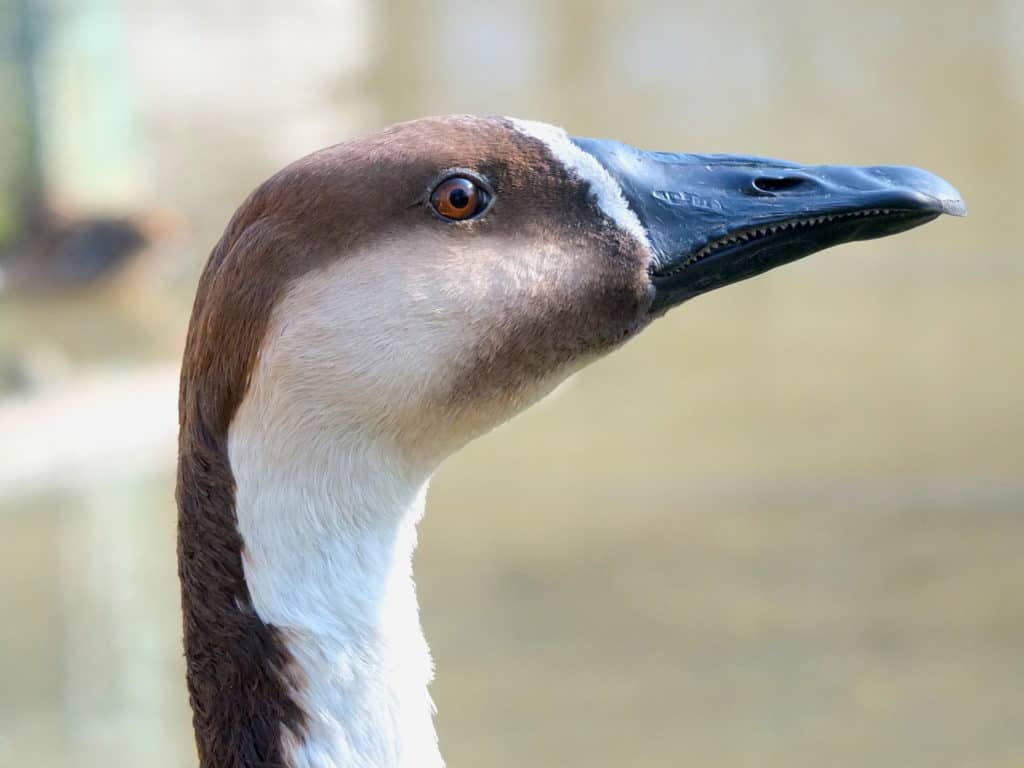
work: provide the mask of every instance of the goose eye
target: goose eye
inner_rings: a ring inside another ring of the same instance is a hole
[[[442,217],[453,220],[463,220],[471,218],[482,212],[488,205],[490,198],[489,194],[472,180],[463,176],[455,176],[442,181],[431,194],[430,201],[433,208]]]

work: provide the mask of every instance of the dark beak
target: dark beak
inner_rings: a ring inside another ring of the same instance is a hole
[[[958,191],[938,176],[912,167],[803,166],[785,161],[746,156],[677,154],[642,151],[617,142],[589,139],[572,139],[580,147],[596,158],[620,185],[628,203],[646,229],[654,254],[650,272],[655,294],[652,312],[662,311],[698,295],[753,276],[837,244],[892,235],[926,223],[942,214],[966,216],[966,207]]]

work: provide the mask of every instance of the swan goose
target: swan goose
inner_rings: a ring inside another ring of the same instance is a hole
[[[539,399],[572,372],[623,344],[670,308],[699,295],[839,243],[886,236],[965,209],[958,192],[937,176],[907,167],[808,166],[756,157],[645,152],[617,142],[573,138],[557,127],[513,119],[452,116],[412,121],[316,152],[280,171],[258,187],[234,214],[200,278],[181,373],[178,483],[179,559],[188,686],[202,768],[285,766],[292,768],[435,768],[441,765],[428,689],[433,667],[420,625],[411,562],[429,478],[445,457]]]

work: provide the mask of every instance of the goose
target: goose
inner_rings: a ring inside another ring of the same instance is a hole
[[[430,476],[446,457],[544,396],[571,373],[622,345],[670,309],[689,299],[839,243],[882,237],[967,210],[957,190],[935,175],[909,167],[810,166],[759,157],[648,152],[612,141],[571,137],[559,127],[511,118],[446,116],[408,122],[310,154],[264,181],[235,212],[199,280],[181,371],[178,474],[178,549],[187,680],[198,754],[202,768],[442,767],[428,688],[434,672],[420,624],[411,561]]]

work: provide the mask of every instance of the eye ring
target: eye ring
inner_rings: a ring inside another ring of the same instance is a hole
[[[470,220],[482,214],[490,205],[492,198],[490,190],[478,180],[465,172],[457,171],[446,176],[435,185],[429,195],[429,204],[434,213],[445,220],[457,222]]]

